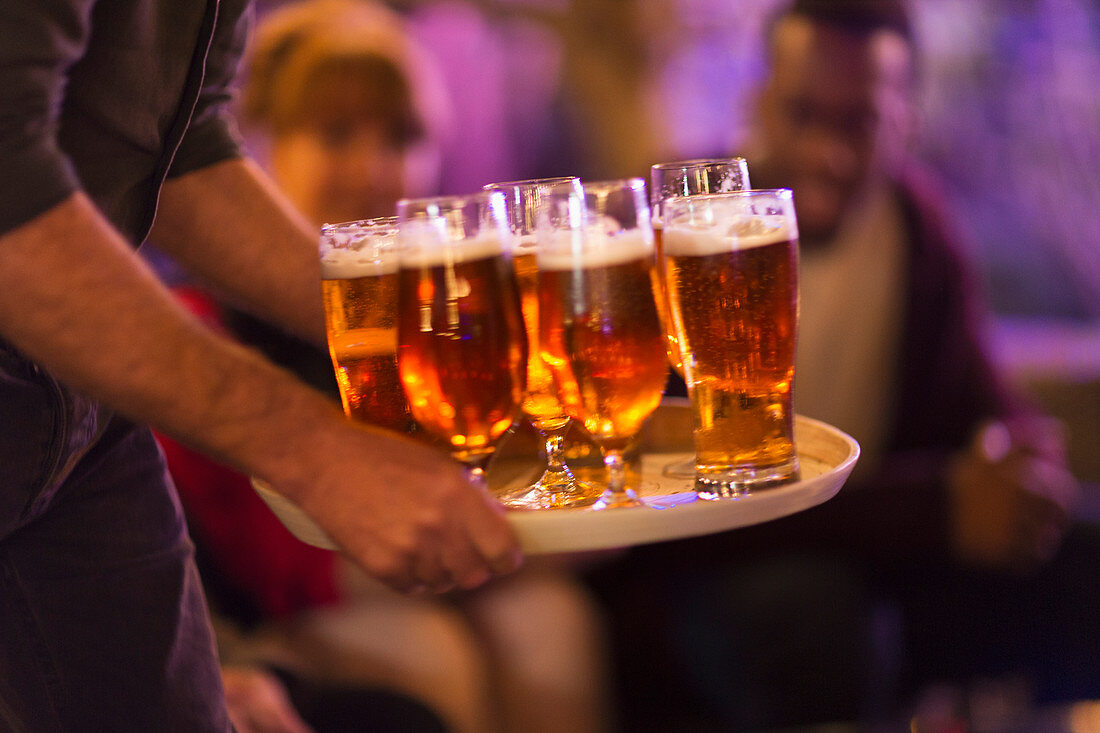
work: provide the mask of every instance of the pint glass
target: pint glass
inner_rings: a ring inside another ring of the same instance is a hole
[[[662,261],[668,289],[669,306],[694,412],[694,432],[697,490],[704,496],[732,496],[751,489],[780,484],[798,478],[798,462],[793,441],[792,397],[798,310],[798,233],[791,191],[783,189],[682,197],[664,203],[664,251]]]
[[[398,202],[400,262],[398,290],[398,367],[413,416],[421,428],[449,444],[453,456],[480,474],[501,437],[507,433],[518,416],[525,388],[527,348],[511,254],[511,234],[507,227],[503,196],[498,192],[464,196],[406,200]]]
[[[321,228],[320,249],[322,289],[328,344],[345,413],[351,418],[402,432],[410,432],[414,426],[399,378],[396,358],[397,338],[396,314],[398,261],[396,240],[397,226],[396,216],[327,225]]]
[[[740,157],[725,159],[699,159],[656,164],[651,167],[651,181],[650,194],[657,259],[662,257],[663,217],[663,204],[668,198],[738,191],[750,188],[747,160]],[[668,358],[673,369],[683,377],[683,369],[675,336],[667,311],[667,298],[662,272],[658,270],[659,297],[658,301],[659,313],[666,333]]]

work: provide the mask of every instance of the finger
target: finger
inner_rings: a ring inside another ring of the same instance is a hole
[[[999,463],[1008,457],[1012,449],[1012,436],[1005,422],[994,420],[986,423],[981,426],[975,435],[972,446],[974,452],[985,462],[991,464]]]
[[[472,522],[470,534],[477,552],[484,560],[492,574],[499,575],[510,573],[519,568],[523,562],[523,556],[514,532],[504,518],[498,514],[485,512]]]
[[[492,577],[492,571],[469,536],[464,530],[458,528],[449,539],[444,559],[444,563],[449,570],[455,586],[464,590],[468,590],[484,584]]]
[[[397,592],[405,594],[414,594],[424,591],[425,585],[413,571],[412,558],[401,552],[384,548],[376,543],[372,543],[359,553],[348,550],[344,552],[369,575]]]
[[[414,574],[420,588],[420,592],[443,593],[455,587],[456,582],[452,573],[438,557],[420,557],[414,564]]]
[[[1066,514],[1072,513],[1080,500],[1081,496],[1081,486],[1077,480],[1062,462],[1053,462],[1040,459],[1034,467],[1035,474],[1036,492],[1041,494],[1058,504]]]
[[[424,586],[425,592],[444,593],[454,588],[459,582],[455,574],[456,562],[460,563],[464,553],[469,553],[461,527],[451,512],[439,506],[423,506],[419,511],[414,545],[409,548],[414,553],[413,574],[417,582]]]
[[[1044,504],[1057,511],[1059,516],[1066,517],[1079,498],[1080,487],[1070,472],[1060,463],[1054,462],[1032,455],[1014,453],[1009,459],[996,467],[998,473],[1006,483],[1010,483],[1018,491],[1033,505]]]
[[[466,506],[466,526],[476,552],[485,562],[493,574],[498,575],[510,573],[522,566],[523,558],[515,532],[505,518],[506,514],[505,508],[490,495],[483,479],[476,476],[467,476],[479,491],[469,493]]]
[[[1010,435],[1013,446],[1035,455],[1058,461],[1064,461],[1066,456],[1066,428],[1060,420],[1046,416],[1027,416],[1008,420],[1005,424]]]

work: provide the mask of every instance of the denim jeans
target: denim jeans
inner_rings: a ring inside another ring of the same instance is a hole
[[[183,515],[159,449],[148,428],[136,426],[74,392],[0,341],[0,731],[230,731],[211,628]]]

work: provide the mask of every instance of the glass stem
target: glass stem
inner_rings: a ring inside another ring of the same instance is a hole
[[[569,426],[568,423],[565,427],[554,430],[540,430],[544,441],[544,447],[546,455],[547,471],[554,473],[569,473],[568,469],[564,461],[564,438]]]
[[[467,479],[474,485],[483,490],[488,490],[488,483],[485,469],[492,455],[491,453],[479,456],[465,461]]]
[[[625,459],[621,450],[604,448],[604,462],[608,475],[607,487],[595,506],[599,509],[611,509],[623,507],[635,507],[646,506],[634,490],[627,488],[626,482],[627,476]]]
[[[607,488],[604,495],[609,501],[614,502],[628,501],[630,499],[626,487],[626,465],[620,450],[605,450],[604,463],[608,473],[608,479]]]

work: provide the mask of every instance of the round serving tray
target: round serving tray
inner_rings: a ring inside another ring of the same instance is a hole
[[[691,410],[685,399],[666,399],[646,423],[633,461],[635,489],[651,506],[610,510],[562,509],[508,512],[508,517],[526,554],[540,554],[608,549],[709,534],[768,521],[818,505],[836,494],[849,476],[859,456],[859,446],[849,435],[819,421],[797,415],[795,422],[795,441],[801,467],[801,481],[753,492],[735,498],[707,500],[696,497],[690,480],[668,478],[661,473],[666,464],[691,458]],[[488,470],[490,487],[495,491],[525,484],[537,476],[538,467],[531,435],[520,434],[503,448]],[[285,526],[304,543],[335,550],[334,542],[295,505],[255,478],[252,485]],[[589,476],[595,469],[594,456],[578,459],[576,473]]]

